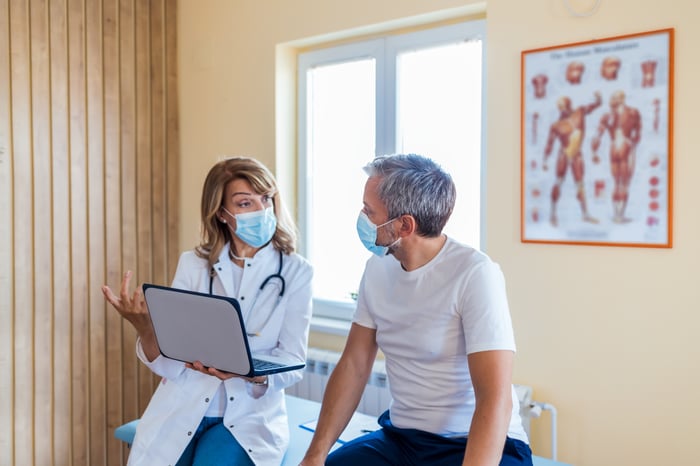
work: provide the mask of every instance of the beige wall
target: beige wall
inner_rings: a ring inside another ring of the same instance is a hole
[[[700,327],[700,283],[691,268],[700,257],[700,215],[696,200],[700,194],[695,174],[700,172],[700,160],[687,130],[695,120],[694,108],[700,104],[698,87],[700,66],[695,47],[700,40],[697,28],[700,9],[693,1],[603,0],[596,14],[587,18],[570,17],[561,0],[493,0],[487,3],[446,0],[323,1],[181,0],[179,32],[182,154],[181,248],[189,248],[196,242],[199,192],[203,176],[217,156],[225,154],[251,154],[276,168],[290,193],[294,177],[286,156],[293,150],[292,103],[283,94],[294,87],[275,62],[289,65],[289,43],[338,31],[380,25],[425,14],[467,15],[470,7],[484,7],[487,16],[489,89],[488,104],[487,248],[506,273],[519,350],[514,381],[534,386],[536,398],[555,404],[559,414],[559,458],[579,466],[692,464],[698,409],[695,398],[700,391],[700,349],[691,341]],[[527,49],[668,27],[676,27],[674,245],[671,250],[521,244],[519,238],[519,172],[520,52]],[[532,443],[536,454],[549,455],[548,422],[536,422]],[[577,8],[594,4],[593,0],[569,0]],[[288,117],[275,124],[276,107]],[[315,339],[336,346],[338,339]]]

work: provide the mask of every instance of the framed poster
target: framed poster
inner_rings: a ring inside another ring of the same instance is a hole
[[[673,28],[524,51],[521,57],[521,242],[670,248],[672,244],[672,176]]]

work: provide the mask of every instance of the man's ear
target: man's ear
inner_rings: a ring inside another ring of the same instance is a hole
[[[415,219],[412,215],[404,214],[399,219],[401,223],[398,232],[399,236],[403,237],[408,236],[415,232],[417,228],[417,224]]]

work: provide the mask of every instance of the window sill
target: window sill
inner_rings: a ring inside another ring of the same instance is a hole
[[[351,324],[351,320],[338,319],[316,316],[312,316],[310,326],[311,331],[316,332],[334,335],[347,336],[349,332]]]

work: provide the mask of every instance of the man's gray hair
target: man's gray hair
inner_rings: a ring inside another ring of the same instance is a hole
[[[405,214],[413,216],[417,224],[417,234],[426,237],[436,237],[440,235],[454,209],[456,197],[456,188],[450,175],[431,159],[417,154],[395,154],[377,157],[363,168],[368,176],[380,178],[378,189],[379,198],[387,208],[389,220]]]

